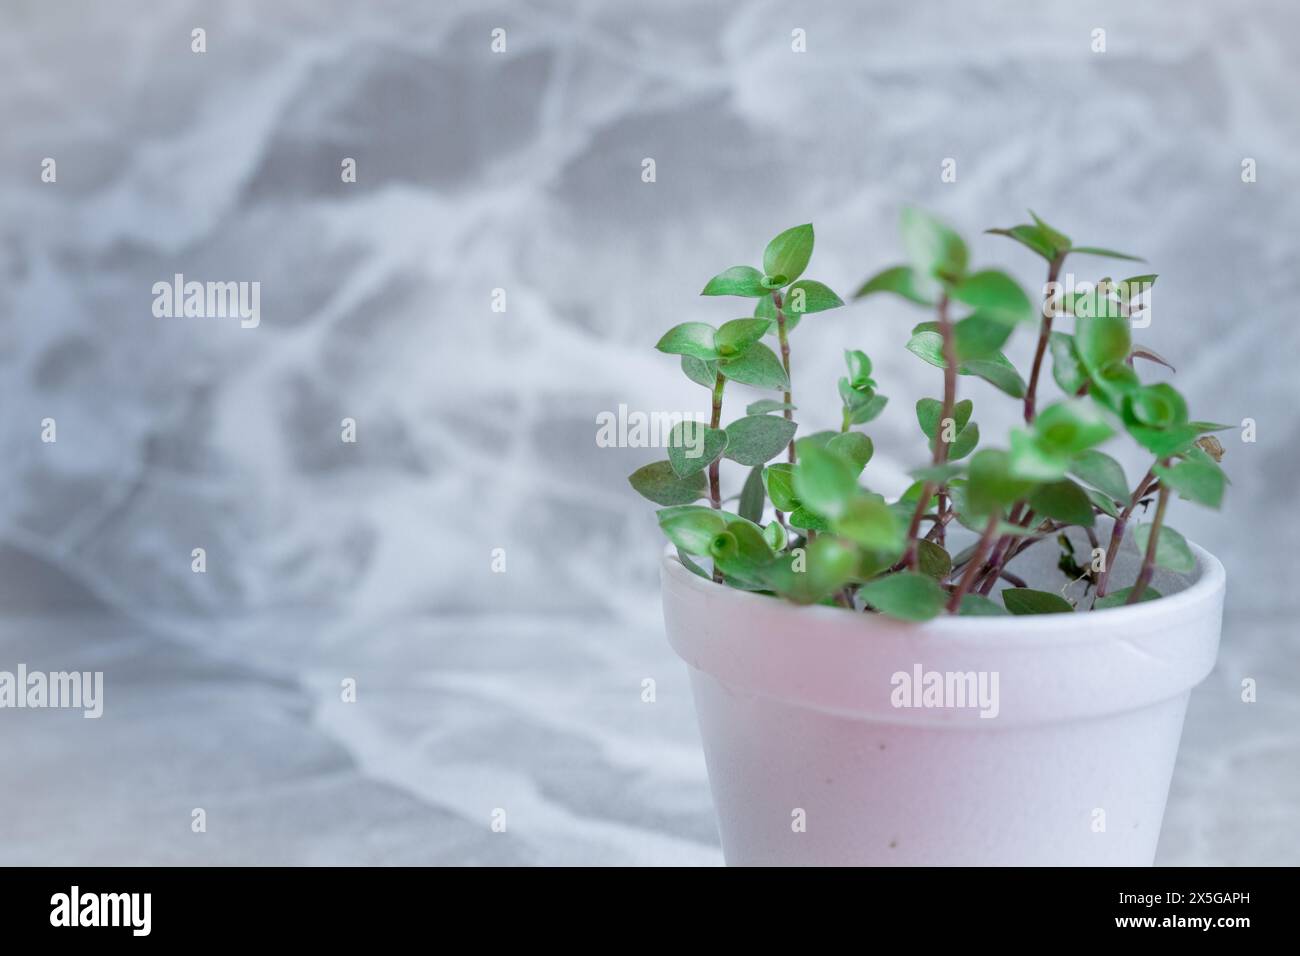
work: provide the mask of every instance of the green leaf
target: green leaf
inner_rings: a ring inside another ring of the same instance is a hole
[[[1114,431],[1093,402],[1071,399],[1055,403],[1041,410],[1033,423],[1033,431],[1038,445],[1048,454],[1067,457],[1105,441],[1114,435]]]
[[[750,520],[738,517],[726,522],[726,529],[737,539],[739,556],[750,562],[764,564],[772,560],[774,556],[760,526]]]
[[[709,545],[709,554],[719,566],[722,561],[727,561],[738,556],[739,552],[739,545],[734,536],[724,529],[712,538]]]
[[[918,422],[925,436],[932,442],[938,433],[942,411],[942,402],[936,399],[924,398],[917,401],[916,410]],[[956,434],[963,430],[970,419],[973,409],[973,402],[968,399],[956,402],[953,407],[952,416]]]
[[[717,366],[715,361],[707,361],[688,355],[681,355],[681,367],[686,376],[694,382],[712,390],[716,383]]]
[[[1172,528],[1164,524],[1159,533],[1156,548],[1155,563],[1159,566],[1178,573],[1190,574],[1195,570],[1196,564],[1195,558],[1183,536]],[[1140,552],[1145,555],[1151,532],[1152,524],[1142,524],[1134,529],[1134,538]]]
[[[1226,477],[1218,466],[1207,462],[1190,460],[1179,462],[1170,467],[1156,465],[1153,470],[1162,481],[1184,498],[1214,509],[1220,508],[1226,485]]]
[[[961,400],[954,405],[952,418],[954,430],[954,436],[950,444],[948,455],[949,461],[956,461],[966,456],[975,448],[979,440],[978,425],[968,423],[973,406],[971,400]],[[938,438],[943,438],[940,419],[942,412],[942,404],[939,400],[925,398],[918,401],[916,410],[919,424],[929,440],[929,445],[932,451]]]
[[[753,317],[767,320],[770,324],[769,331],[774,334],[777,332],[777,308],[770,292],[756,299]],[[792,319],[788,315],[787,320]]]
[[[710,552],[714,560],[715,567],[722,571],[730,584],[750,590],[760,590],[766,587],[765,571],[774,556],[765,539],[760,528],[746,521],[736,520],[727,523],[726,530],[715,537]]]
[[[711,577],[701,566],[691,559],[689,555],[681,549],[677,547],[676,552],[677,556],[682,565],[692,573],[707,580]]]
[[[943,222],[929,214],[914,207],[908,207],[903,210],[901,218],[902,241],[910,263],[917,272],[924,276],[956,281],[964,276],[968,260],[967,248],[958,234]]]
[[[995,352],[986,358],[969,360],[959,363],[958,370],[959,375],[973,375],[983,379],[1012,397],[1024,397],[1025,383],[1008,359],[1000,352]],[[942,336],[936,329],[936,323],[928,322],[917,325],[906,347],[929,364],[939,368],[946,368],[943,352]]]
[[[887,396],[876,394],[864,402],[852,406],[850,413],[850,424],[858,425],[867,423],[875,419],[884,409],[888,401]]]
[[[1011,474],[1018,478],[1033,482],[1054,481],[1063,478],[1070,464],[1069,456],[1044,448],[1035,434],[1016,427],[1010,435],[1009,468]]]
[[[916,274],[910,266],[903,265],[886,269],[865,281],[861,287],[855,292],[853,298],[858,299],[877,292],[890,292],[920,305],[929,306],[935,304],[935,286],[933,282]]]
[[[816,603],[839,590],[855,578],[859,555],[856,548],[831,536],[820,536],[805,548],[783,553],[764,571],[764,576],[772,590],[786,598],[800,604]]]
[[[1123,316],[1123,304],[1114,294],[1114,288],[1109,279],[1103,279],[1094,286],[1090,284],[1068,296],[1062,302],[1063,311],[1078,318],[1093,317],[1103,317],[1118,318]]]
[[[747,297],[757,297],[769,295],[761,283],[762,275],[757,269],[747,266],[734,266],[714,277],[707,283],[701,294],[713,296],[720,295],[729,295]]]
[[[840,433],[838,431],[826,430],[814,432],[801,437],[797,443],[797,449],[809,445],[815,445],[820,448],[825,448],[830,441]]]
[[[1006,394],[1014,398],[1020,398],[1024,396],[1026,388],[1024,381],[1010,362],[1004,355],[998,353],[989,359],[971,360],[964,363],[958,369],[959,374],[976,376],[984,380]]]
[[[719,361],[719,370],[728,379],[761,388],[784,389],[789,383],[780,360],[772,350],[760,342],[755,342],[736,358]]]
[[[706,323],[688,322],[677,325],[666,332],[656,345],[656,349],[664,353],[686,355],[707,361],[714,360],[719,357],[715,342],[716,330]]]
[[[1123,361],[1127,358],[1131,347],[1129,320],[1125,318],[1097,317],[1080,317],[1076,319],[1075,343],[1076,349],[1085,367],[1092,372]]]
[[[818,532],[829,531],[830,525],[826,518],[803,506],[798,506],[791,511],[787,519],[791,528],[810,530]]]
[[[1117,362],[1103,368],[1090,371],[1091,378],[1090,393],[1097,401],[1118,414],[1122,409],[1123,397],[1141,386],[1136,372],[1124,362]]]
[[[984,313],[978,312],[957,322],[953,327],[954,347],[959,361],[986,359],[994,355],[1009,338],[1013,327]]]
[[[1044,222],[1037,214],[1029,210],[1031,216],[1039,229],[1058,254],[1071,250],[1072,246],[1071,240],[1065,235]]]
[[[747,416],[736,420],[726,427],[726,457],[744,465],[756,466],[764,464],[778,454],[787,446],[797,430],[796,423],[779,416],[759,414]]]
[[[862,388],[855,388],[847,377],[840,377],[837,382],[837,389],[845,408],[852,408],[867,401],[874,392],[874,382],[869,378]]]
[[[972,515],[979,517],[986,516],[1011,504],[1023,497],[1030,491],[1034,483],[1018,477],[1011,472],[1009,453],[994,449],[986,449],[977,452],[973,455],[967,468],[966,507]]]
[[[1071,613],[1075,610],[1071,604],[1058,594],[1026,588],[1006,588],[1001,593],[1005,606],[1014,615],[1036,614]]]
[[[900,620],[918,622],[932,619],[941,612],[947,599],[947,594],[931,576],[916,572],[900,572],[874,579],[863,586],[859,593],[867,603],[883,614]]]
[[[1094,449],[1088,449],[1077,454],[1069,469],[1070,473],[1115,501],[1127,501],[1130,493],[1129,486],[1121,465],[1114,458]]]
[[[797,410],[796,406],[778,400],[768,399],[762,399],[749,404],[746,408],[746,414],[751,415],[764,414],[772,412],[782,412],[786,410]]]
[[[859,389],[875,386],[871,378],[872,370],[872,364],[866,353],[860,350],[845,350],[845,360],[849,374],[847,380],[852,388]]]
[[[718,511],[704,506],[688,506],[681,508],[666,509],[657,513],[660,527],[672,543],[680,550],[692,555],[708,555],[715,537],[726,529],[726,522]]]
[[[853,499],[839,516],[831,522],[832,531],[868,550],[877,551],[892,551],[899,548],[903,541],[903,531],[889,507],[881,499],[866,496]]]
[[[956,462],[972,452],[978,444],[980,436],[978,424],[972,423],[960,432],[950,448],[948,454],[949,461]]]
[[[950,573],[952,566],[952,559],[948,552],[941,546],[924,538],[917,540],[917,567],[921,572],[941,582]]]
[[[770,547],[775,551],[779,551],[785,548],[787,541],[787,535],[783,526],[778,522],[774,520],[767,525],[763,531],[764,537]]]
[[[842,306],[844,301],[833,291],[823,283],[805,279],[792,284],[786,292],[783,300],[784,308],[788,316],[797,316],[824,311]]]
[[[742,318],[728,321],[717,329],[715,343],[719,355],[725,358],[732,358],[742,353],[752,344],[758,341],[767,332],[768,324],[764,319]]]
[[[741,517],[753,522],[761,522],[766,498],[762,467],[757,465],[750,471],[742,488],[738,505],[738,512]]]
[[[685,478],[701,472],[720,456],[727,447],[728,439],[727,433],[719,429],[711,428],[701,422],[688,419],[674,426],[669,435],[667,449],[670,465],[678,478]]]
[[[1022,224],[1007,228],[986,229],[987,233],[1006,236],[1014,239],[1033,251],[1049,262],[1053,260],[1057,254],[1050,236],[1040,227],[1026,224]]]
[[[776,509],[788,513],[799,507],[799,499],[795,496],[793,476],[795,465],[783,462],[769,465],[763,471],[764,483],[769,497]]]
[[[798,461],[794,471],[794,491],[801,504],[828,518],[834,519],[843,513],[849,501],[858,491],[857,474],[852,463],[841,455],[803,440],[796,446]]]
[[[1048,340],[1053,362],[1053,376],[1059,387],[1068,395],[1076,395],[1088,381],[1088,374],[1075,349],[1073,336],[1059,332],[1052,332]]]
[[[797,280],[807,267],[814,245],[814,230],[810,223],[786,229],[772,240],[765,249],[763,260],[763,268],[767,278],[783,277],[782,286]]]
[[[1016,281],[1004,272],[996,270],[983,270],[966,277],[951,287],[950,294],[956,300],[974,307],[985,318],[1008,327],[1024,322],[1034,322],[1037,318],[1036,310],[1027,295]]]
[[[1104,513],[1113,518],[1119,517],[1119,511],[1114,501],[1107,495],[1092,489],[1085,489],[1090,501]]]
[[[1134,389],[1125,396],[1123,406],[1126,423],[1145,425],[1160,429],[1187,424],[1187,408],[1185,399],[1167,382]]]
[[[688,504],[706,495],[707,481],[702,471],[687,478],[678,477],[668,460],[648,464],[629,475],[629,482],[639,494],[661,505],[670,506]]]
[[[1185,453],[1192,447],[1199,434],[1196,428],[1189,425],[1176,425],[1164,428],[1156,428],[1134,424],[1129,424],[1127,430],[1130,436],[1145,448],[1159,458],[1163,458]]]
[[[1075,246],[1070,249],[1071,254],[1088,254],[1117,259],[1140,262],[1145,260],[1142,258],[1111,250],[1098,247],[1086,246]]]
[[[908,473],[911,477],[924,481],[941,485],[946,484],[965,471],[965,466],[954,462],[947,462],[941,465],[916,468]]]
[[[1090,527],[1094,524],[1095,518],[1091,501],[1082,487],[1067,479],[1043,485],[1033,491],[1028,499],[1030,508],[1037,514],[1075,525]]]
[[[977,594],[965,594],[961,600],[958,611],[958,616],[1006,616],[1008,612],[987,597]]]
[[[1158,278],[1158,274],[1144,274],[1124,279],[1115,284],[1115,291],[1120,300],[1125,303],[1130,303],[1140,295],[1150,289]]]
[[[906,345],[907,350],[918,356],[928,363],[941,369],[946,367],[943,351],[943,341],[940,333],[926,330],[914,334]]]
[[[1111,593],[1095,600],[1091,610],[1099,610],[1126,605],[1133,588],[1129,587]],[[1136,603],[1143,603],[1160,598],[1162,594],[1154,588],[1148,586],[1144,590]]]
[[[848,432],[836,435],[827,442],[826,449],[847,458],[856,465],[859,473],[871,459],[874,449],[872,440],[866,435],[855,432]]]
[[[1187,423],[1197,430],[1198,434],[1203,434],[1218,431],[1228,430],[1236,426],[1202,421],[1196,421]]]

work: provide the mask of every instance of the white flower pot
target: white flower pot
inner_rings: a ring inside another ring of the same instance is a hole
[[[1065,615],[941,618],[918,626],[825,606],[805,607],[715,584],[690,573],[670,554],[662,562],[663,600],[668,638],[690,673],[724,854],[729,865],[1148,865],[1152,864],[1190,692],[1213,668],[1218,646],[1225,575],[1219,560],[1193,545],[1199,568],[1188,580],[1157,574],[1154,582],[1165,597],[1134,606]],[[1048,579],[1056,554],[1049,540],[1025,553],[1030,578]],[[951,681],[948,697],[903,694],[919,669],[923,688],[931,671]],[[958,697],[957,675],[984,675],[985,705]],[[1126,584],[1132,580],[1132,554],[1114,572]]]

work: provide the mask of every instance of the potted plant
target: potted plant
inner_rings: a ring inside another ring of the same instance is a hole
[[[824,284],[804,278],[815,240],[811,224],[788,229],[767,244],[761,269],[737,265],[710,279],[702,294],[753,299],[753,314],[718,326],[692,321],[668,329],[656,348],[679,357],[684,374],[710,391],[710,421],[683,421],[668,435],[667,457],[630,475],[632,487],[661,506],[658,521],[670,543],[661,568],[667,634],[690,673],[726,860],[732,864],[1151,864],[1190,691],[1214,666],[1225,574],[1217,559],[1183,538],[1166,520],[1172,497],[1217,509],[1227,486],[1216,424],[1194,420],[1174,387],[1140,379],[1140,362],[1164,360],[1131,340],[1155,275],[1077,283],[1065,266],[1084,256],[1135,260],[1107,249],[1079,245],[1041,220],[989,232],[1012,238],[1046,261],[1047,280],[1041,308],[1004,271],[971,269],[964,240],[938,219],[910,208],[900,217],[907,262],[866,280],[855,297],[892,292],[927,310],[905,347],[936,369],[936,397],[920,397],[915,414],[929,453],[910,486],[892,501],[870,489],[873,442],[863,429],[885,408],[866,353],[847,351],[839,427],[810,433],[795,422],[790,333],[844,302]],[[962,379],[980,377],[1022,405],[1023,419],[1000,448],[981,440],[972,401],[959,395]],[[1152,466],[1135,484],[1099,446],[1124,432],[1150,455]],[[1027,383],[1000,349],[1020,325],[1037,331],[1037,343]],[[723,407],[738,385],[773,391],[724,426]],[[723,498],[720,463],[725,459],[750,468],[737,497]],[[1048,362],[1062,399],[1040,400]]]

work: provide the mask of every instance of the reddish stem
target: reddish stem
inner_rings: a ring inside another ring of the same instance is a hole
[[[944,423],[951,418],[956,394],[957,363],[951,323],[948,317],[949,298],[945,293],[938,305],[938,326],[943,341],[944,369],[944,396],[932,456],[932,462],[936,467],[947,461],[948,443],[941,440]],[[915,568],[917,558],[919,525],[930,498],[938,490],[942,491],[943,485],[928,481],[924,484],[907,532],[907,547],[902,564],[908,568]],[[942,500],[939,511],[943,511]]]
[[[1024,401],[1024,420],[1028,423],[1033,421],[1036,411],[1036,392],[1043,362],[1050,338],[1054,314],[1054,308],[1051,301],[1051,291],[1058,278],[1065,256],[1061,253],[1050,262],[1042,312],[1039,337]]]

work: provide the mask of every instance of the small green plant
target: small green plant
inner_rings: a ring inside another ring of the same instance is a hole
[[[1061,286],[1063,266],[1072,255],[1142,261],[1108,249],[1079,245],[1041,220],[988,232],[1012,238],[1046,260],[1047,280],[1040,308],[1005,271],[970,269],[967,246],[956,232],[929,214],[907,208],[900,221],[907,262],[874,275],[857,290],[855,298],[891,292],[929,311],[929,317],[913,328],[906,349],[941,371],[942,397],[919,399],[915,412],[930,458],[912,473],[915,482],[894,502],[864,487],[862,475],[875,449],[861,430],[886,407],[865,352],[850,349],[838,387],[843,406],[839,429],[797,436],[789,335],[809,315],[845,304],[826,284],[802,278],[814,247],[811,224],[785,230],[766,246],[762,269],[736,265],[709,280],[702,294],[756,299],[753,315],[714,325],[690,321],[669,329],[655,347],[678,357],[686,377],[712,391],[710,422],[682,421],[668,437],[668,460],[644,466],[628,478],[637,492],[659,504],[658,521],[688,570],[737,588],[776,595],[801,604],[827,603],[919,622],[945,612],[963,615],[1060,613],[1117,606],[1160,597],[1150,583],[1155,566],[1189,574],[1196,562],[1184,538],[1164,521],[1170,494],[1218,509],[1228,481],[1219,464],[1223,448],[1210,433],[1228,427],[1190,419],[1184,398],[1167,383],[1143,384],[1134,360],[1167,362],[1131,341],[1132,318],[1156,275]],[[958,399],[961,378],[978,376],[1023,405],[1024,425],[1012,429],[1006,448],[983,447],[971,399]],[[1028,588],[1010,566],[1028,547],[1050,536],[1059,543],[1059,568],[1084,591],[1078,600]],[[1123,430],[1155,459],[1147,473],[1132,486],[1119,463],[1097,448]],[[1129,529],[1144,557],[1133,585],[1112,591],[1108,572]],[[1027,384],[1000,349],[1020,326],[1037,329],[1038,339]],[[723,426],[723,398],[729,381],[781,394],[749,403],[744,415]],[[750,468],[733,512],[724,509],[719,464],[724,457]],[[1066,397],[1038,409],[1040,379],[1049,352],[1052,376]],[[954,522],[978,536],[957,555],[947,549],[948,532]],[[1078,553],[1066,530],[1081,528],[1092,554]],[[1101,514],[1114,520],[1103,547],[1094,525]],[[1059,318],[1073,321],[1073,333],[1053,327]],[[1140,508],[1145,516],[1154,503],[1151,520],[1132,526]],[[774,334],[779,354],[762,341]]]

